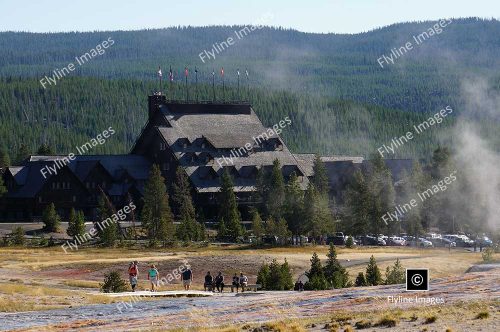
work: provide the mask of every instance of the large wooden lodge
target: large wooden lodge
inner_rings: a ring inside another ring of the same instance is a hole
[[[79,155],[56,173],[43,177],[41,170],[66,156],[30,156],[21,165],[7,167],[2,173],[8,192],[0,201],[0,221],[22,221],[39,220],[47,205],[54,203],[59,214],[66,219],[71,208],[82,210],[88,220],[95,220],[97,216],[98,197],[103,190],[118,209],[128,203],[131,198],[140,209],[144,186],[153,163],[159,165],[170,189],[177,167],[181,167],[187,173],[193,188],[193,195],[197,208],[203,211],[204,216],[209,219],[215,216],[221,176],[226,168],[233,177],[237,200],[244,219],[248,217],[249,208],[254,204],[252,193],[255,189],[257,170],[261,168],[271,168],[274,160],[279,159],[285,180],[294,172],[298,176],[301,187],[305,189],[312,174],[314,154],[292,154],[279,135],[265,135],[264,139],[253,139],[270,131],[261,122],[249,103],[226,103],[176,102],[168,101],[164,95],[156,94],[149,97],[149,114],[147,122],[128,155]],[[329,174],[332,196],[339,199],[353,172],[357,168],[366,166],[367,161],[360,157],[322,157]],[[387,160],[396,182],[402,170],[411,168],[411,160]]]

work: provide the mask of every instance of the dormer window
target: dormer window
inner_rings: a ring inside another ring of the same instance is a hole
[[[162,142],[160,144],[159,150],[160,148],[160,151],[162,151],[166,150],[166,144]]]
[[[201,148],[204,149],[206,148],[206,144],[204,141],[201,145]]]
[[[188,143],[183,143],[183,148],[186,149],[188,145],[186,144]]]

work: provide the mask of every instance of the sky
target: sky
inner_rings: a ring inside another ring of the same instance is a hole
[[[483,18],[500,18],[500,0],[309,0],[143,0],[139,1],[121,0],[0,0],[0,31],[60,32],[65,31],[126,30],[134,30],[148,28],[162,28],[171,26],[240,25],[246,25],[260,22],[265,25],[286,27],[306,32],[327,33],[358,33],[401,22],[477,16]]]

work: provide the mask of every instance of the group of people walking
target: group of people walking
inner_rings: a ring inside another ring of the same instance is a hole
[[[217,291],[222,293],[225,286],[223,273],[219,271],[215,278],[208,271],[204,280],[204,290],[213,292]],[[231,293],[236,289],[237,294],[240,288],[243,293],[248,283],[248,278],[241,271],[239,277],[236,272],[232,278],[231,289]],[[137,261],[135,261],[130,263],[128,268],[129,280],[132,291],[134,293],[138,283],[139,270]],[[147,278],[150,282],[151,286],[151,292],[157,291],[159,285],[160,275],[158,270],[154,264],[151,264],[147,274]],[[184,290],[189,290],[193,280],[193,275],[192,270],[188,267],[181,272],[181,277]]]

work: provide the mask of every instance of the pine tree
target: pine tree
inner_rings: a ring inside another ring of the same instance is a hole
[[[227,235],[231,240],[236,241],[237,238],[243,234],[243,230],[241,224],[241,218],[236,201],[236,197],[233,190],[233,183],[230,174],[226,168],[222,176],[221,182],[221,187],[219,197],[220,199],[219,220],[223,219],[225,224]]]
[[[252,231],[253,235],[257,237],[261,237],[264,233],[263,222],[258,211],[256,210],[253,211],[252,226]]]
[[[13,245],[17,245],[22,246],[26,243],[25,233],[24,229],[20,226],[15,228],[14,229],[11,235],[11,240]]]
[[[196,214],[191,194],[191,189],[188,178],[185,173],[182,167],[178,167],[176,171],[176,179],[173,185],[173,202],[175,203],[178,214],[177,219],[180,223],[177,229],[177,237],[182,240],[187,241],[192,241],[201,240],[203,231],[201,225],[196,222]]]
[[[315,237],[333,232],[333,227],[334,229],[332,212],[329,206],[329,202],[327,197],[319,193],[312,184],[309,184],[305,194],[304,201],[305,230],[312,236]]]
[[[406,272],[402,265],[401,264],[399,259],[398,258],[392,267],[391,269],[388,265],[386,272],[386,279],[385,283],[388,284],[400,284],[405,283],[406,277]]]
[[[328,176],[325,165],[321,159],[319,155],[316,155],[313,166],[313,173],[312,182],[317,191],[322,195],[328,196],[329,192],[329,183]]]
[[[113,220],[112,217],[114,213],[114,209],[107,200],[104,192],[101,192],[98,202],[98,208],[99,218],[101,221],[101,226],[95,226],[102,245],[108,247],[114,247],[119,237],[119,230],[115,220]]]
[[[75,211],[72,207],[70,214],[68,222],[67,234],[72,237],[74,237],[78,235],[83,235],[85,232],[85,223],[84,216],[83,212],[79,211]]]
[[[360,170],[356,170],[353,175],[353,177],[347,188],[345,194],[344,215],[343,226],[352,234],[359,235],[367,233],[370,225],[369,209],[370,203],[370,196],[368,191],[368,187],[363,174]]]
[[[0,172],[0,197],[1,197],[5,194],[7,193],[7,189],[4,183],[3,178]]]
[[[264,216],[268,215],[267,209],[265,203],[268,190],[268,181],[267,179],[268,177],[263,167],[258,169],[256,177],[255,191],[252,194],[252,200],[256,203],[256,207],[259,212]]]
[[[0,149],[0,169],[4,169],[8,166],[10,166],[10,162],[11,163],[9,155],[7,151],[3,149]]]
[[[284,180],[282,172],[280,163],[277,158],[273,163],[273,167],[269,180],[268,189],[269,187],[268,193],[266,199],[267,210],[270,216],[278,220],[280,219],[283,213],[283,206],[285,199],[285,189]]]
[[[219,221],[218,228],[217,237],[219,240],[223,240],[226,238],[227,234],[227,230],[224,219],[225,218],[221,218]]]
[[[284,261],[284,262],[281,266],[281,270],[282,280],[283,290],[289,290],[293,289],[294,285],[293,278],[290,267],[288,263],[286,257]]]
[[[173,239],[174,231],[173,218],[170,207],[168,194],[166,188],[164,179],[161,175],[160,167],[154,163],[150,172],[149,178],[145,186],[144,195],[144,204],[141,217],[143,226],[146,228],[151,246],[155,246],[161,241],[165,246],[166,242]]]
[[[60,227],[60,218],[56,211],[55,206],[52,202],[44,211],[43,213],[42,220],[45,225],[44,224],[43,230],[47,232],[58,232]]]
[[[274,258],[269,266],[269,271],[268,288],[271,290],[283,290],[284,288],[282,276],[282,272],[280,264],[278,263],[276,259],[275,260]]]
[[[332,287],[337,288],[342,288],[346,287],[349,281],[348,273],[344,267],[338,262],[337,257],[336,249],[333,243],[330,243],[329,252],[327,255],[328,259],[324,269],[325,278]]]
[[[289,228],[292,232],[294,234],[298,235],[302,233],[304,229],[303,225],[304,209],[304,194],[299,184],[297,175],[293,172],[290,177],[285,189],[284,216],[285,220],[287,220]]]
[[[28,157],[31,155],[30,151],[26,145],[25,144],[21,144],[16,156],[15,164],[18,165]]]
[[[382,284],[382,280],[381,273],[376,263],[376,261],[373,255],[370,258],[369,262],[366,269],[366,281],[367,285],[372,286],[374,286]]]
[[[37,153],[39,155],[53,155],[55,154],[52,148],[47,144],[43,144],[38,148]]]
[[[355,286],[358,287],[367,286],[367,282],[365,277],[363,273],[364,272],[359,272],[358,276],[356,278],[355,282]]]
[[[310,269],[306,274],[309,280],[304,286],[305,289],[312,290],[324,290],[328,288],[328,284],[324,274],[323,268],[317,253],[313,253],[311,260],[311,265]]]
[[[269,282],[270,270],[269,265],[264,262],[261,266],[257,275],[257,284],[261,284],[262,289],[267,290],[269,290]]]

